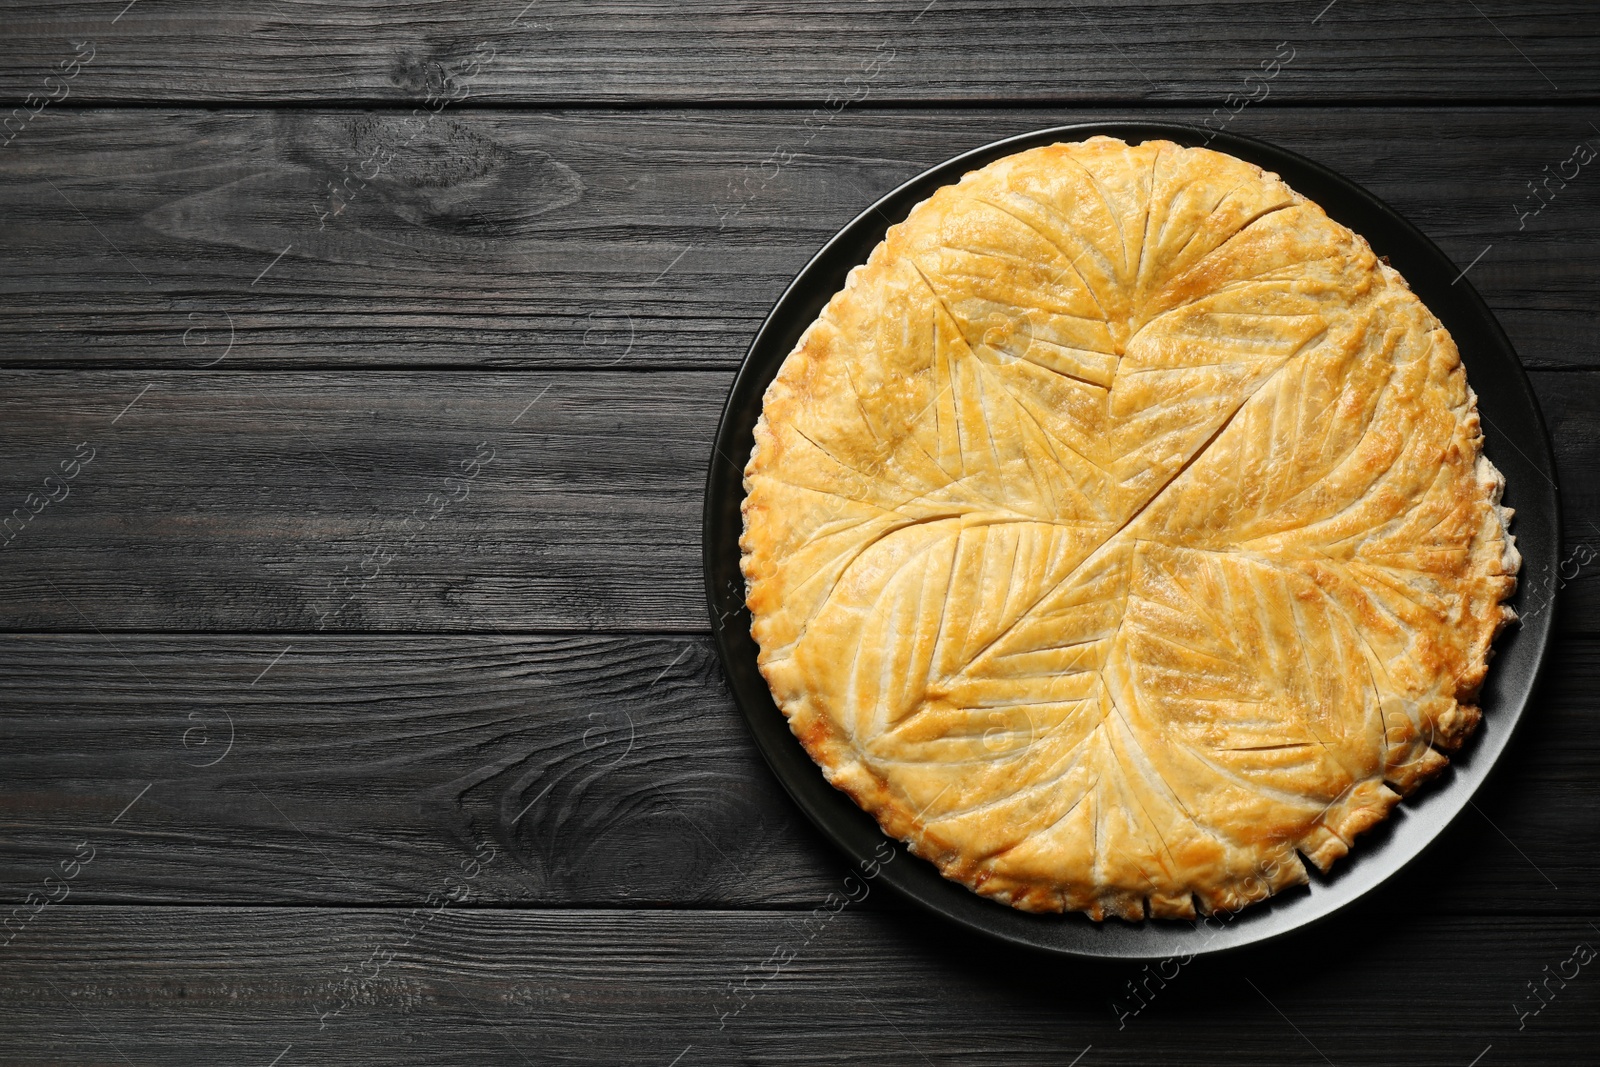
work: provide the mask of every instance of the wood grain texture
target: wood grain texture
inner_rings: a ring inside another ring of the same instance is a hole
[[[95,848],[62,902],[1,933],[0,1064],[621,1063],[660,1067],[737,1063],[1444,1065],[1591,1062],[1599,1036],[1594,963],[1561,984],[1576,944],[1600,942],[1600,485],[1600,181],[1593,166],[1532,193],[1583,142],[1600,146],[1600,22],[1588,0],[1245,3],[1085,0],[1033,7],[955,0],[810,5],[328,0],[0,0],[0,115],[62,89],[0,152],[0,895],[7,915],[79,849]],[[998,137],[1070,121],[1138,117],[1202,121],[1281,48],[1295,56],[1228,127],[1312,156],[1373,189],[1466,266],[1534,374],[1558,456],[1567,534],[1562,614],[1544,683],[1490,783],[1426,854],[1344,914],[1279,942],[1169,970],[1015,956],[916,913],[881,888],[824,923],[812,911],[844,888],[845,865],[768,774],[721,679],[700,587],[699,510],[712,433],[733,370],[772,302],[818,246],[873,200],[932,164]],[[86,39],[96,56],[65,84],[45,80]]]
[[[872,5],[773,3],[754,9],[717,0],[660,6],[544,0],[535,4],[450,0],[397,4],[258,0],[220,7],[189,0],[142,0],[119,17],[120,3],[9,3],[1,85],[8,97],[30,92],[70,39],[93,39],[98,54],[73,95],[83,101],[290,101],[302,104],[418,100],[454,75],[477,101],[529,103],[557,101],[648,102],[815,100],[863,90],[882,101],[1220,99],[1286,39],[1299,50],[1272,99],[1564,99],[1600,93],[1600,47],[1591,8],[1578,0],[1468,5],[1435,0],[1398,9],[1373,0],[1321,3],[1113,2],[1106,0],[1024,6],[966,0],[906,0]],[[470,60],[486,44],[494,60],[478,70]]]
[[[1040,960],[973,943],[930,919],[842,912],[809,928],[795,915],[633,911],[583,912],[450,911],[425,926],[389,909],[53,908],[11,948],[0,976],[0,1057],[5,1063],[106,1064],[322,1063],[451,1065],[575,1063],[648,1064],[917,1063],[1008,1066],[1024,1063],[1103,1065],[1378,1064],[1463,1067],[1492,1044],[1495,1063],[1588,1063],[1596,1035],[1597,964],[1577,968],[1574,949],[1600,939],[1585,917],[1454,919],[1362,910],[1263,950],[1165,964],[1166,983],[1135,965]],[[1570,976],[1537,1015],[1517,1016],[1538,1002],[1526,988],[1563,965]],[[1136,1015],[1129,982],[1150,990]]]
[[[0,552],[0,630],[352,631],[707,630],[699,529],[705,469],[730,376],[722,372],[238,372],[212,371],[13,371],[0,373],[0,517],[12,538]],[[1534,376],[1572,505],[1565,515],[1569,551],[1591,550],[1570,567],[1562,617],[1570,632],[1600,633],[1600,585],[1589,576],[1600,553],[1600,531],[1584,508],[1600,465],[1600,372],[1537,372]],[[82,446],[95,450],[58,503],[43,503],[48,478]],[[1527,464],[1491,437],[1488,454],[1515,479]]]
[[[0,155],[7,207],[0,224],[0,365],[198,368],[225,358],[225,367],[733,368],[787,282],[828,238],[876,199],[935,163],[1003,136],[1068,122],[1139,116],[1197,123],[1199,110],[986,108],[968,111],[848,110],[811,133],[804,110],[445,112],[420,127],[382,111],[45,110]],[[1560,177],[1580,141],[1600,151],[1600,117],[1582,108],[1356,109],[1246,107],[1228,129],[1275,142],[1338,169],[1393,204],[1466,268],[1531,368],[1600,367],[1592,310],[1600,301],[1600,181],[1593,161],[1568,183]],[[768,162],[778,150],[797,154],[787,167]]]
[[[712,644],[704,637],[65,636],[18,635],[0,641],[0,900],[20,901],[84,840],[96,850],[64,906],[113,902],[417,904],[438,891],[459,862],[481,844],[500,853],[473,885],[473,906],[634,906],[811,908],[838,888],[847,864],[812,828],[768,773],[725,686]],[[1600,902],[1600,724],[1590,700],[1600,681],[1600,640],[1568,638],[1552,650],[1553,669],[1493,780],[1433,849],[1374,896],[1385,909],[1448,914],[1568,913]],[[899,901],[875,896],[867,907],[898,907]]]
[[[19,372],[0,386],[7,433],[0,447],[0,469],[29,472],[6,485],[17,503],[84,440],[97,451],[62,502],[37,513],[0,554],[0,613],[19,628],[130,629],[247,629],[322,630],[603,628],[708,630],[698,559],[700,489],[727,377],[719,373],[501,375],[300,373],[296,374]]]
[[[722,683],[714,650],[705,638],[212,638],[95,638],[6,638],[6,716],[0,732],[0,896],[20,896],[84,834],[99,843],[99,856],[74,887],[75,900],[416,902],[435,890],[476,842],[490,843],[504,855],[474,887],[474,900],[523,904],[809,905],[841,877],[843,862],[826,849],[766,771]]]

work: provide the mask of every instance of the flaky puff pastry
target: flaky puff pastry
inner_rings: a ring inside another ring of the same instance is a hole
[[[1017,908],[1137,919],[1234,910],[1308,878],[1301,856],[1325,870],[1407,792],[1440,770],[1480,718],[1474,701],[1519,568],[1499,473],[1484,457],[1476,403],[1449,333],[1367,243],[1268,172],[1218,151],[1098,137],[1013,154],[940,190],[894,227],[805,333],[767,391],[745,477],[743,566],[762,672],[794,732],[830,780],[947,877]]]

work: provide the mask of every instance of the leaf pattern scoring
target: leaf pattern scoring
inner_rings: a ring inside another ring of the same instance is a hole
[[[1365,242],[1268,172],[1216,151],[1099,138],[1011,155],[939,191],[896,225],[809,328],[768,390],[746,476],[744,567],[761,667],[793,730],[831,780],[948,876],[1017,908],[1139,918],[1236,909],[1308,878],[1302,856],[1324,870],[1403,795],[1440,770],[1479,718],[1473,703],[1519,567],[1497,472],[1483,456],[1477,407],[1449,334]]]

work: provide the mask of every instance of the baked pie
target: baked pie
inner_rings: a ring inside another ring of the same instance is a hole
[[[1101,137],[1015,153],[940,189],[889,232],[803,335],[767,391],[745,477],[743,567],[761,670],[793,731],[830,780],[947,877],[1021,910],[1178,918],[1239,908],[1308,879],[1302,856],[1324,871],[1405,794],[1439,772],[1473,728],[1491,640],[1508,621],[1518,565],[1499,473],[1484,456],[1476,401],[1449,333],[1366,242],[1267,171],[1217,151]]]

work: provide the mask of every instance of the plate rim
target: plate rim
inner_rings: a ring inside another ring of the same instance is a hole
[[[785,286],[746,349],[720,412],[707,472],[702,507],[702,569],[713,636],[728,687],[766,763],[786,793],[831,844],[851,860],[863,883],[878,879],[909,901],[971,932],[1015,947],[1064,958],[1146,960],[1236,951],[1312,927],[1342,913],[1428,852],[1493,774],[1542,679],[1548,660],[1560,583],[1551,579],[1540,587],[1547,597],[1533,614],[1507,628],[1490,647],[1491,660],[1512,645],[1532,644],[1525,656],[1532,660],[1506,706],[1494,709],[1495,733],[1489,733],[1489,711],[1462,751],[1452,755],[1452,768],[1482,764],[1465,782],[1459,771],[1450,769],[1396,806],[1384,824],[1367,834],[1340,866],[1325,877],[1311,869],[1313,883],[1325,883],[1333,895],[1310,913],[1257,930],[1229,927],[1220,945],[1214,935],[1199,946],[1184,943],[1203,922],[1106,919],[1094,925],[1087,937],[1118,942],[1099,948],[1051,943],[1017,933],[1034,923],[1094,922],[1076,913],[1033,915],[990,900],[942,876],[932,864],[911,855],[902,842],[884,833],[876,820],[830,784],[800,745],[757,670],[756,675],[765,703],[747,694],[736,662],[750,651],[732,647],[740,632],[753,650],[741,580],[737,608],[729,611],[717,583],[728,493],[738,505],[744,499],[743,464],[735,464],[728,451],[741,408],[754,388],[756,405],[788,354],[788,348],[771,360],[770,372],[758,359],[776,331],[788,328],[791,304],[815,299],[806,293],[818,284],[813,276],[850,248],[862,249],[849,266],[863,262],[889,225],[896,223],[937,188],[958,181],[962,174],[1027,148],[1107,134],[1135,144],[1156,138],[1217,149],[1271,171],[1284,166],[1297,172],[1289,186],[1321,205],[1324,199],[1306,192],[1306,176],[1359,204],[1411,245],[1427,270],[1423,279],[1401,272],[1414,291],[1438,282],[1433,269],[1455,270],[1455,265],[1422,230],[1362,185],[1319,162],[1266,141],[1179,122],[1111,119],[1049,126],[982,144],[925,168],[876,199],[830,237]],[[1482,352],[1499,357],[1518,394],[1513,402],[1525,403],[1539,447],[1531,457],[1518,446],[1519,435],[1494,432],[1544,478],[1547,486],[1518,485],[1519,517],[1534,504],[1547,515],[1550,536],[1536,550],[1553,549],[1549,563],[1560,554],[1561,504],[1548,428],[1525,368],[1499,321],[1462,271],[1451,283],[1484,333]],[[1450,809],[1433,811],[1433,828],[1401,856],[1385,855],[1394,826],[1430,799]],[[870,831],[908,861],[897,870],[890,860],[875,864],[851,838],[863,838],[861,828],[838,825],[849,820],[825,795],[830,794],[872,825]],[[901,877],[900,870],[919,863],[935,879],[969,899],[935,890],[942,901],[917,890],[931,887],[924,876]],[[1341,878],[1352,883],[1353,867],[1376,856],[1381,868],[1363,884],[1337,888]],[[1531,584],[1528,554],[1525,549],[1514,600],[1520,607]],[[1281,903],[1278,897],[1235,913],[1240,917],[1270,916]],[[813,782],[804,783],[789,769],[798,751]],[[1520,549],[1528,547],[1520,527],[1512,527]],[[822,296],[819,308],[839,290],[836,284]],[[738,573],[738,537],[734,538],[733,569]],[[724,462],[738,473],[729,476],[719,465]],[[1370,243],[1372,234],[1350,227]],[[743,627],[725,625],[731,614]],[[1121,931],[1172,931],[1125,935]],[[881,232],[863,239],[863,230]],[[1491,662],[1490,680],[1498,678]]]

